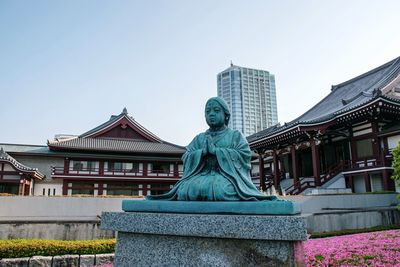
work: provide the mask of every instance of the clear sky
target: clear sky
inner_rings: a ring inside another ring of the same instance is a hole
[[[290,121],[304,112],[330,92],[331,85],[340,83],[400,56],[400,37],[399,30],[400,0],[357,1],[347,0],[324,1],[212,0],[190,1],[186,0],[106,1],[99,0],[41,1],[0,0],[0,143],[44,144],[56,134],[80,134],[108,120],[110,115],[122,113],[124,106],[135,120],[164,140],[181,145],[187,145],[195,135],[207,128],[203,115],[205,101],[216,94],[216,74],[229,67],[231,59],[235,65],[267,70],[275,75],[278,106],[278,119],[281,123]]]

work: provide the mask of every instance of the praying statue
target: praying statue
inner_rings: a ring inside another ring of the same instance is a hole
[[[267,196],[257,190],[250,177],[250,172],[251,166],[250,162],[252,153],[246,139],[239,131],[228,128],[230,113],[228,106],[224,100],[218,97],[213,97],[208,100],[205,107],[205,117],[209,128],[206,132],[198,134],[188,146],[186,151],[182,158],[184,166],[184,171],[183,176],[169,192],[161,195],[152,195],[145,197],[150,200],[204,201],[244,201],[275,200],[277,196]]]

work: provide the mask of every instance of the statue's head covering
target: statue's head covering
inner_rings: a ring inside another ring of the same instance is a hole
[[[214,101],[218,103],[222,108],[224,112],[225,116],[225,125],[227,126],[229,122],[230,118],[230,111],[227,103],[222,98],[218,97],[213,97],[209,99],[208,99],[206,103],[206,107],[208,103]]]

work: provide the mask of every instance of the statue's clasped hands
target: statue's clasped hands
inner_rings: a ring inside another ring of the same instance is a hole
[[[202,151],[202,155],[204,156],[208,154],[215,155],[216,146],[215,145],[212,140],[212,138],[209,134],[205,140],[205,142],[204,147]]]

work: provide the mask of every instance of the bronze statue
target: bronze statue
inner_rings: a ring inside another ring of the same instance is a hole
[[[206,121],[210,128],[207,131],[196,136],[188,146],[186,152],[182,158],[184,165],[184,173],[182,178],[168,193],[161,195],[147,196],[147,200],[167,200],[190,201],[240,201],[275,200],[276,196],[267,196],[258,191],[252,182],[250,176],[251,162],[251,151],[246,139],[239,131],[228,128],[230,113],[228,106],[224,100],[218,97],[213,97],[208,100],[205,107],[205,115]]]

